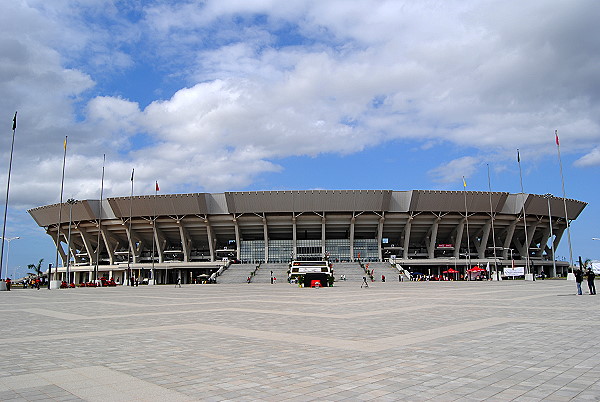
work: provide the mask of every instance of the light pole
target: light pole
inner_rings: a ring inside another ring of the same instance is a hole
[[[512,248],[503,248],[503,250],[507,250],[510,251],[511,261],[511,266],[514,270],[514,260],[513,253],[514,249]],[[513,280],[514,278],[514,276],[512,276]],[[514,271],[513,274],[514,275]]]
[[[69,205],[69,225],[68,229],[67,248],[67,257],[66,276],[66,280],[67,284],[70,284],[70,264],[71,254],[70,243],[71,235],[72,211],[73,205],[75,205],[78,201],[72,198],[71,198],[66,201]]]
[[[550,198],[553,198],[552,194],[548,193],[544,195],[544,198],[546,198],[548,207],[549,226],[550,232],[550,236],[552,240],[551,247],[552,252],[553,270],[553,275],[556,276],[556,264],[555,251],[553,233],[552,217],[551,213]]]
[[[10,249],[10,245],[11,241],[16,240],[21,238],[18,236],[9,238],[5,238],[0,236],[0,239],[4,240],[2,241],[7,241],[8,245],[7,249],[6,266],[6,274],[5,274],[8,278],[9,261]]]

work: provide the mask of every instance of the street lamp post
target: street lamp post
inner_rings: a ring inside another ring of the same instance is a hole
[[[548,207],[549,226],[550,232],[550,236],[552,240],[551,247],[552,253],[553,271],[553,275],[556,276],[556,264],[555,251],[553,233],[552,217],[551,212],[550,199],[551,197],[552,199],[553,195],[548,193],[544,195],[544,198],[546,198]]]
[[[9,261],[10,249],[10,245],[11,241],[20,239],[20,237],[18,236],[9,238],[5,238],[0,236],[0,239],[4,240],[2,241],[7,241],[8,245],[7,250],[6,264],[6,268],[5,273],[6,271],[6,275],[8,278]]]
[[[70,264],[71,254],[70,243],[71,235],[72,211],[73,205],[75,205],[78,201],[72,198],[71,198],[66,201],[69,205],[69,225],[68,229],[67,248],[67,254],[66,277],[66,281],[69,285],[71,283],[70,278]]]

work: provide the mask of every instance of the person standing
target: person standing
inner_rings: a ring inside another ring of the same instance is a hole
[[[363,276],[363,283],[361,284],[361,288],[363,288],[363,286],[367,288],[369,287],[366,276]]]
[[[11,279],[7,277],[5,281],[6,285],[7,292],[8,291],[12,290],[11,289]]]
[[[591,268],[588,268],[587,273],[587,281],[590,294],[591,295],[595,295],[596,293],[594,279],[595,281],[595,274]]]
[[[175,286],[176,287],[182,288],[181,287],[181,277],[178,277],[177,282]]]
[[[574,272],[577,288],[577,295],[582,295],[581,282],[582,284],[583,278],[583,273],[581,269],[578,269],[574,271]]]

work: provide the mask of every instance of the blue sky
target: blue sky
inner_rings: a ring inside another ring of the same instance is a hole
[[[462,176],[466,177],[469,190],[488,190],[487,167],[489,163],[493,191],[520,192],[516,148],[521,150],[524,190],[532,193],[562,195],[554,134],[559,129],[567,196],[590,203],[571,229],[575,257],[600,259],[600,236],[597,181],[600,168],[600,53],[600,32],[594,16],[600,15],[600,4],[595,1],[529,1],[524,4],[500,1],[437,1],[333,0],[325,1],[227,0],[201,1],[1,0],[4,12],[0,19],[0,102],[6,133],[0,139],[0,183],[6,183],[13,111],[19,111],[6,237],[21,236],[11,244],[9,275],[44,257],[45,263],[54,261],[54,244],[25,212],[29,208],[59,202],[63,136],[69,136],[64,198],[99,199],[102,155],[107,157],[105,188],[106,196],[128,196],[130,169],[136,168],[136,194],[151,194],[156,179],[163,193],[288,189],[431,189],[462,190]],[[569,255],[564,240],[557,255]]]

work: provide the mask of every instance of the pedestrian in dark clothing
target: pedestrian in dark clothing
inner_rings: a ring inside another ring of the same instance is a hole
[[[10,291],[11,289],[11,280],[10,278],[6,278],[6,287],[7,291]]]
[[[594,279],[595,281],[595,274],[591,268],[588,268],[587,275],[588,288],[589,288],[590,295],[595,295],[596,293]]]
[[[583,274],[582,270],[578,269],[574,271],[574,272],[577,288],[577,295],[582,295],[581,283],[583,282]]]
[[[367,288],[369,287],[368,285],[366,276],[364,276],[363,279],[363,283],[361,284],[361,288],[363,288],[363,286]]]

